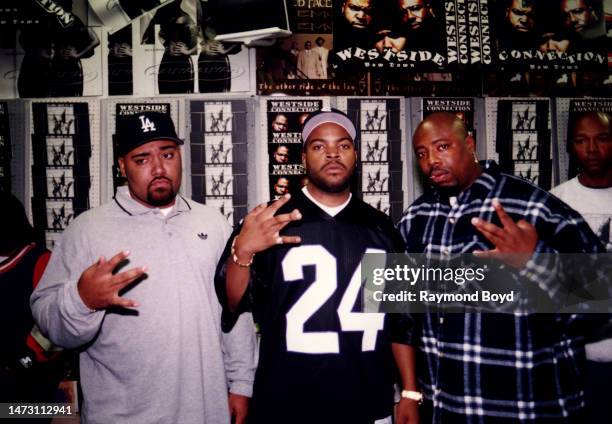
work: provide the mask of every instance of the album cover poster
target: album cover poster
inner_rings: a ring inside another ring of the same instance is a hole
[[[111,32],[115,32],[127,26],[134,20],[140,17],[145,13],[152,12],[166,3],[174,0],[89,0],[89,5],[103,24],[105,26],[111,28]]]
[[[222,42],[215,40],[216,33],[208,9],[207,1],[193,0],[178,0],[169,3],[156,10],[155,15],[141,19],[142,45],[149,45],[148,50],[153,49],[154,53],[155,94],[180,94],[199,93],[244,92],[251,91],[249,52],[241,43]]]
[[[328,1],[287,1],[287,9],[292,33],[290,37],[279,39],[270,47],[257,49],[257,94],[284,93],[290,95],[366,95],[368,87],[367,72],[357,72],[336,77],[331,69],[330,54],[334,47],[333,22],[333,11],[335,2]]]
[[[399,99],[382,98],[350,98],[346,100],[347,113],[356,125],[358,132],[358,160],[354,190],[365,202],[389,215],[394,219],[399,219],[403,210],[402,167],[402,152],[401,108]]]
[[[32,12],[41,21],[36,25],[24,25],[19,28],[15,47],[17,74],[16,80],[18,96],[24,98],[102,96],[102,77],[101,28],[89,26],[88,17],[88,8],[86,0],[32,0],[33,7]]]
[[[323,100],[317,99],[308,100],[304,99],[271,99],[266,101],[266,120],[268,147],[268,159],[270,199],[275,199],[287,193],[294,193],[308,182],[301,161],[301,151],[302,147],[301,130],[304,122],[312,112],[320,110],[323,106]]]
[[[10,131],[8,106],[6,102],[0,102],[0,190],[7,192],[11,192],[11,161],[12,155]]]
[[[605,27],[602,0],[596,0],[585,2],[554,0],[490,0],[491,13],[495,24],[492,28],[492,34],[495,39],[497,64],[507,68],[516,68],[542,70],[606,70],[607,62]]]
[[[433,70],[444,68],[448,64],[449,52],[455,56],[458,48],[450,36],[448,46],[445,27],[454,25],[446,16],[445,9],[458,3],[466,3],[453,1],[433,2],[407,1],[399,2],[381,2],[350,0],[334,0],[334,46],[330,53],[332,68],[340,72],[346,71],[351,72],[358,69]],[[456,24],[453,31],[457,31]]]
[[[192,199],[216,207],[232,225],[240,221],[247,214],[247,142],[246,101],[242,100],[222,101],[190,101],[191,123],[192,132],[190,138]]]
[[[569,108],[567,120],[567,134],[559,134],[558,141],[558,147],[559,155],[568,155],[568,164],[567,175],[561,175],[562,180],[574,178],[578,173],[578,164],[575,157],[571,152],[571,146],[574,140],[580,140],[589,131],[593,132],[599,129],[603,132],[607,131],[603,122],[612,120],[612,99],[571,99],[569,102]],[[563,144],[561,140],[566,140]]]
[[[73,205],[71,200],[63,200],[47,199],[46,203],[47,217],[46,228],[54,230],[65,230],[74,217]]]
[[[499,100],[497,111],[497,127],[496,150],[499,156],[499,165],[503,171],[524,178],[546,190],[550,190],[552,183],[552,158],[551,135],[549,128],[549,100]]]

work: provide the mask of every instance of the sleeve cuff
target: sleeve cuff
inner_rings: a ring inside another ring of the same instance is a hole
[[[85,305],[78,291],[77,283],[70,283],[65,285],[65,291],[66,289],[69,301],[69,305],[66,305],[68,310],[74,313],[79,316],[86,316],[94,314],[101,311],[98,311],[91,309]]]
[[[248,397],[252,397],[253,382],[238,381],[230,382],[230,387],[229,391],[232,393]]]

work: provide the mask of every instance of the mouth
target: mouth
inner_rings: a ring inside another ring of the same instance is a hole
[[[149,188],[153,190],[166,188],[170,188],[171,187],[171,183],[169,179],[165,178],[156,178],[158,179],[154,179],[149,185]]]
[[[346,167],[342,164],[338,162],[331,162],[323,166],[322,170],[327,171],[325,172],[335,173],[342,172],[346,170]]]
[[[439,170],[434,170],[430,172],[429,179],[432,183],[437,184],[439,184],[443,182],[447,179],[448,179],[449,174],[447,171],[441,170],[437,169]]]

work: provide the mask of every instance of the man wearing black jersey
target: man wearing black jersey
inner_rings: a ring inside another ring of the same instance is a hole
[[[393,350],[411,351],[410,340],[395,318],[379,313],[363,313],[359,294],[361,286],[360,263],[365,252],[396,252],[402,250],[402,242],[387,216],[351,195],[350,182],[356,166],[355,127],[347,116],[337,111],[325,111],[310,115],[301,131],[304,142],[302,158],[310,183],[291,197],[287,195],[268,205],[262,204],[249,213],[240,227],[235,230],[218,267],[216,278],[217,292],[225,309],[224,324],[228,330],[240,312],[252,306],[261,330],[260,356],[249,423],[313,423],[390,424],[393,410]],[[408,410],[410,418],[417,421],[417,392],[411,355],[402,356],[403,410]]]

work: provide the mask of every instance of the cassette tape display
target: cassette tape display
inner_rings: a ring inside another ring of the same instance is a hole
[[[74,218],[89,208],[89,193],[91,186],[91,179],[89,163],[92,152],[89,125],[89,112],[87,103],[56,103],[34,102],[32,106],[32,131],[31,135],[32,147],[32,196],[31,200],[33,220],[35,227],[44,229],[47,247],[51,249],[61,234]]]
[[[359,155],[358,160],[356,186],[352,190],[361,195],[364,201],[379,210],[391,216],[392,220],[399,220],[403,211],[403,194],[402,179],[403,175],[402,148],[402,133],[400,121],[401,113],[400,99],[394,98],[378,98],[358,99],[348,98],[347,103],[347,113],[356,125],[358,132],[357,138]]]
[[[247,143],[246,103],[244,100],[216,101],[190,101],[192,133],[190,137],[191,157],[191,166],[192,198],[197,201],[217,208],[221,213],[232,225],[246,216],[247,208]]]
[[[499,163],[501,170],[525,179],[547,190],[551,188],[552,182],[552,155],[550,123],[550,103],[548,99],[538,100],[513,100],[497,99],[497,115],[496,150],[499,156]]]

